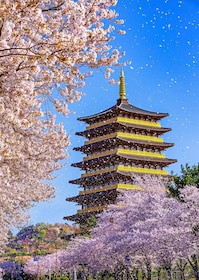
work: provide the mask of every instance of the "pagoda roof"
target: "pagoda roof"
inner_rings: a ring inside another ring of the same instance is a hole
[[[86,200],[88,201],[89,199],[92,203],[93,200],[98,201],[96,200],[100,200],[104,198],[104,196],[110,195],[112,196],[114,192],[118,189],[116,185],[112,187],[114,188],[109,189],[103,188],[95,189],[98,191],[94,192],[86,193],[84,195],[83,191],[81,194],[81,192],[76,196],[68,198],[66,198],[66,201],[77,202],[80,204],[81,204]]]
[[[134,113],[132,114],[139,115],[148,117],[152,117],[154,119],[159,120],[163,118],[168,116],[170,114],[166,113],[154,112],[142,109],[137,107],[130,104],[129,104],[127,99],[118,99],[116,105],[113,106],[99,113],[88,116],[82,117],[78,117],[79,122],[80,121],[83,121],[87,123],[91,123],[95,121],[96,119],[101,118],[108,114],[109,115],[113,114],[114,112],[121,111],[129,113]]]
[[[167,114],[169,113],[164,113],[156,112],[145,110],[135,106],[128,103],[128,99],[126,97],[125,79],[123,69],[120,74],[120,81],[119,94],[119,98],[117,101],[115,105],[107,109],[96,114],[90,115],[91,116],[79,117],[78,119],[79,121],[83,121],[89,124],[94,122],[98,119],[106,117],[111,117],[109,116],[113,114],[118,115],[119,112],[129,113],[135,115],[145,116],[147,118],[151,118],[157,120],[159,120],[169,115]]]
[[[85,145],[78,147],[73,148],[74,150],[83,152],[90,148],[95,147],[93,146],[99,147],[103,145],[107,146],[107,143],[113,144],[113,148],[115,146],[116,142],[116,141],[121,142],[121,145],[130,143],[132,144],[139,145],[147,147],[154,147],[159,148],[163,150],[174,146],[174,143],[160,142],[145,141],[141,140],[125,138],[126,137],[117,136],[117,137],[101,140],[101,141],[90,144]]]
[[[133,179],[130,177],[132,177],[132,173],[126,172],[124,173],[123,171],[115,170],[114,171],[101,174],[91,176],[83,178],[73,179],[75,180],[70,180],[69,183],[74,184],[78,184],[83,186],[83,185],[87,186],[91,185],[93,186],[103,184],[108,181],[111,180],[113,180],[113,177],[117,182],[119,179],[123,180],[127,179],[132,180],[132,184],[133,183]]]
[[[135,174],[136,174],[140,175],[139,170],[138,168],[138,171],[118,170],[116,167],[111,170],[111,171],[107,169],[107,172],[97,173],[99,174],[94,174],[89,176],[83,177],[77,178],[79,179],[70,180],[69,183],[73,184],[77,184],[83,186],[97,186],[102,185],[108,181],[108,182],[113,181],[118,182],[119,180],[124,181],[129,180],[133,182],[132,176]],[[168,176],[167,172],[163,170],[157,170],[158,173],[160,172],[160,174],[153,174],[154,175]],[[142,175],[145,174],[151,174],[147,172],[150,169],[146,169],[146,171],[141,173]],[[161,173],[162,171],[162,175]]]
[[[120,125],[118,126],[125,127],[129,127],[138,129],[143,130],[149,131],[156,132],[159,134],[163,134],[163,133],[171,131],[171,128],[157,127],[151,127],[142,125],[132,124],[127,123],[125,124],[122,122],[114,122],[114,124]],[[87,137],[89,135],[93,132],[94,134],[94,132],[99,130],[99,128],[102,129],[107,127],[108,126],[106,123],[105,125],[98,127],[79,132],[76,132],[76,135]],[[113,124],[108,124],[112,126]]]
[[[88,167],[93,165],[98,164],[102,161],[103,163],[101,164],[106,164],[106,161],[108,164],[111,160],[115,162],[117,160],[128,160],[139,163],[142,162],[152,163],[156,163],[164,167],[176,162],[176,159],[160,158],[149,156],[145,156],[126,154],[115,153],[109,155],[100,157],[100,153],[98,157],[90,160],[84,160],[84,161],[72,164],[73,167],[77,167],[82,169],[86,169]]]
[[[78,213],[73,215],[67,216],[66,216],[62,219],[67,220],[73,221],[80,224],[81,224],[87,221],[91,215],[91,214],[95,214],[96,216],[96,214],[101,212],[103,210],[99,209],[97,212],[97,210],[95,211],[84,213]],[[104,208],[105,210],[105,207]]]

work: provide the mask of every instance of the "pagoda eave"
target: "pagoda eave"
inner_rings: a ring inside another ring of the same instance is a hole
[[[102,199],[105,194],[106,197],[109,193],[110,196],[113,196],[117,190],[117,186],[111,186],[110,189],[107,187],[94,189],[89,191],[81,191],[79,195],[72,197],[66,199],[66,201],[75,202],[81,204],[82,204],[82,202],[87,200],[88,201],[90,197],[90,201],[93,201],[93,198],[96,201]]]
[[[154,132],[158,134],[159,135],[161,135],[167,132],[171,131],[171,129],[169,128],[165,128],[161,127],[159,128],[146,126],[136,125],[130,124],[116,123],[117,125],[117,129],[119,129],[121,127],[125,127],[134,128],[141,131],[144,129],[146,131],[150,132]],[[99,127],[94,129],[84,131],[76,132],[77,137],[78,136],[82,136],[88,138],[90,138],[93,132],[93,134],[99,133],[98,132]],[[100,127],[101,130],[104,127]],[[110,128],[108,126],[108,128],[104,128],[106,129]],[[106,125],[103,126],[106,127]],[[112,130],[113,128],[113,127],[111,128]]]
[[[174,146],[174,143],[161,142],[143,141],[141,140],[127,139],[123,137],[116,137],[114,138],[106,139],[96,143],[89,144],[82,146],[78,147],[74,147],[73,150],[78,151],[84,152],[85,153],[94,147],[100,148],[100,146],[110,144],[110,145],[114,145],[116,140],[119,143],[124,144],[132,144],[144,146],[149,147],[153,147],[163,149],[163,150]]]
[[[118,192],[121,190],[141,190],[141,187],[137,185],[131,184],[117,184],[108,186],[100,187],[96,187],[98,188],[84,190],[79,192],[79,195],[73,197],[65,200],[75,202],[79,204],[84,204],[84,202],[90,202],[92,203],[94,201],[101,201],[104,197],[109,200],[116,197]]]
[[[70,180],[69,183],[73,184],[77,184],[81,186],[87,186],[91,185],[95,183],[97,185],[101,184],[103,185],[106,180],[109,180],[113,178],[113,177],[117,179],[124,179],[128,177],[131,179],[131,175],[125,176],[119,171],[113,170],[115,171],[104,173],[105,174],[100,174],[96,176],[91,176],[88,178],[77,178],[79,179]]]
[[[89,218],[91,214],[92,213],[86,213],[82,214],[76,214],[68,216],[63,217],[64,220],[67,220],[72,221],[78,224],[84,224]],[[95,211],[97,212],[93,212],[93,214],[96,214],[100,212],[101,211]]]
[[[161,120],[161,119],[166,117],[170,114],[166,113],[163,113],[155,112],[144,110],[129,104],[128,102],[117,102],[117,104],[113,106],[108,109],[101,112],[97,114],[92,115],[83,117],[78,117],[78,120],[86,123],[91,124],[97,120],[98,119],[107,119],[108,116],[108,118],[111,116],[116,115],[116,113],[120,112],[134,114],[137,116],[139,115],[145,117],[147,116],[148,118],[151,117],[151,119],[157,120]]]
[[[78,224],[82,224],[82,222],[86,221],[88,218],[89,220],[90,214],[80,214],[82,215],[78,214],[73,214],[75,215],[66,216],[62,218],[65,220],[73,221]]]
[[[144,174],[153,175],[168,176],[168,172],[164,170],[155,169],[153,168],[133,167],[127,168],[124,166],[115,167],[108,169],[104,169],[106,170],[99,172],[101,173],[94,173],[94,172],[89,175],[88,174],[84,174],[82,175],[87,175],[74,180],[69,181],[69,183],[73,184],[77,184],[81,186],[89,186],[91,185],[96,186],[100,184],[103,185],[106,180],[116,180],[123,179],[123,176],[127,178],[132,179],[133,174],[144,175]]]
[[[103,163],[113,161],[117,162],[117,161],[125,159],[126,160],[132,160],[133,162],[138,164],[146,161],[150,163],[156,163],[164,167],[171,164],[176,162],[178,160],[173,159],[163,158],[157,158],[148,156],[141,156],[129,155],[125,155],[113,154],[115,155],[110,155],[106,157],[100,157],[90,160],[87,161],[85,160],[81,162],[75,163],[72,164],[73,167],[77,167],[82,169],[83,170],[87,170],[89,166],[94,166],[94,164],[99,164],[101,160]]]
[[[84,209],[78,210],[76,214],[74,215],[66,216],[65,215],[64,220],[68,220],[75,221],[75,222],[83,224],[82,223],[87,220],[88,220],[91,214],[96,215],[103,211],[103,210],[107,209],[107,205],[102,205],[104,206],[98,206]]]

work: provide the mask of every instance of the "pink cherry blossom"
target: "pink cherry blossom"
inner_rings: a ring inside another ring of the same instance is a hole
[[[113,37],[110,35],[122,21],[114,22],[117,16],[116,12],[110,6],[116,5],[117,1],[103,0],[81,0],[77,1],[45,0],[34,1],[22,0],[5,0],[0,8],[0,124],[0,133],[1,137],[0,146],[0,216],[1,224],[0,245],[4,243],[4,238],[9,228],[13,226],[20,226],[26,219],[30,208],[34,203],[52,198],[55,194],[55,189],[50,185],[53,177],[53,172],[62,167],[62,160],[67,159],[67,148],[69,144],[69,139],[61,124],[57,124],[55,118],[47,108],[52,108],[66,116],[69,112],[68,103],[79,100],[83,94],[82,90],[86,78],[91,75],[93,68],[114,66],[122,55],[118,50],[112,49],[110,43]],[[112,71],[109,69],[107,79]]]
[[[62,257],[62,262],[64,267],[79,266],[83,261],[87,269],[94,274],[107,270],[115,273],[119,270],[131,270],[132,273],[139,269],[144,273],[147,279],[151,279],[153,269],[160,271],[161,268],[167,271],[168,279],[172,279],[172,271],[176,266],[180,270],[181,278],[184,279],[184,271],[188,262],[191,266],[196,279],[198,280],[199,271],[198,266],[198,233],[199,215],[198,210],[199,196],[199,192],[197,188],[192,186],[185,187],[181,192],[181,197],[182,201],[169,197],[166,190],[167,181],[160,177],[146,176],[140,177],[134,176],[135,182],[142,190],[122,191],[119,197],[116,205],[112,205],[99,216],[97,226],[91,232],[91,237],[83,240],[79,239],[74,241],[69,247]],[[128,264],[126,261],[128,255]]]

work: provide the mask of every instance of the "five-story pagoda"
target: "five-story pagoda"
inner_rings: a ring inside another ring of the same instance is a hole
[[[77,167],[84,171],[80,178],[69,182],[70,183],[79,185],[82,189],[76,197],[67,198],[67,201],[75,202],[82,207],[77,213],[71,216],[64,217],[64,219],[75,221],[76,223],[85,224],[91,214],[95,214],[106,208],[108,204],[114,203],[119,189],[133,189],[137,188],[133,181],[133,174],[148,174],[162,176],[167,176],[168,172],[163,168],[177,161],[175,160],[166,158],[163,151],[175,144],[164,142],[161,136],[166,132],[170,131],[170,128],[163,128],[158,121],[169,115],[166,113],[158,113],[144,110],[129,104],[126,95],[124,74],[121,70],[119,98],[114,106],[100,113],[85,117],[78,118],[79,121],[83,121],[88,125],[85,131],[76,133],[76,134],[87,138],[83,146],[73,149],[85,153],[85,156],[82,161],[71,165]]]

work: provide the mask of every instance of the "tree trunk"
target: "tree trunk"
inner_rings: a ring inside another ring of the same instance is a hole
[[[185,280],[185,269],[187,265],[187,262],[184,260],[180,259],[177,263],[177,268],[179,269],[180,273],[180,280]]]
[[[157,273],[158,279],[156,280],[160,280],[161,278],[161,268],[158,268]]]
[[[152,272],[151,265],[149,263],[146,265],[147,275],[147,280],[151,280],[152,278]]]
[[[138,271],[139,273],[138,269],[135,269],[134,271],[133,278],[134,280],[138,280]]]
[[[168,279],[171,280],[173,279],[172,274],[171,266],[167,266],[165,267],[168,277]]]
[[[194,274],[196,280],[199,280],[199,273],[198,260],[196,255],[195,254],[191,256],[192,257],[188,259],[189,262],[193,270]]]
[[[185,275],[184,270],[180,270],[180,280],[185,280]]]
[[[145,280],[146,279],[146,275],[144,270],[142,268],[142,280]]]
[[[125,270],[123,266],[122,265],[118,265],[117,269],[115,270],[114,275],[116,280],[124,280],[125,278]]]

